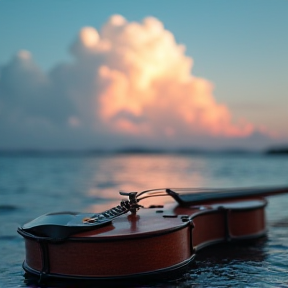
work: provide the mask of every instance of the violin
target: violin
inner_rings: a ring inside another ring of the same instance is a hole
[[[186,266],[194,259],[197,252],[205,247],[219,243],[250,240],[264,236],[266,232],[265,218],[266,196],[288,193],[288,187],[279,187],[263,188],[208,189],[172,188],[147,190],[139,193],[135,192],[120,192],[121,196],[128,197],[116,206],[101,213],[83,213],[69,212],[49,213],[41,216],[29,222],[18,228],[18,233],[23,236],[25,241],[26,255],[23,267],[25,271],[39,278],[40,282],[47,279],[94,280],[107,281],[111,280],[136,279],[140,277],[158,277],[163,273],[170,273]],[[152,202],[161,196],[170,197],[175,202],[162,205],[154,204],[147,207],[142,205],[147,197]]]

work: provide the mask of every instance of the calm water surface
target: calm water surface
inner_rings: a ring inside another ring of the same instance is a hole
[[[16,232],[18,226],[48,212],[65,210],[76,211],[94,211],[97,204],[105,204],[109,207],[112,203],[121,199],[118,195],[119,190],[139,191],[151,188],[172,187],[227,187],[284,185],[288,186],[288,157],[252,155],[214,155],[210,156],[152,155],[109,155],[89,157],[58,157],[0,156],[0,287],[27,287],[23,277],[22,263],[24,259],[24,241]],[[288,195],[269,197],[269,204],[267,208],[267,224],[269,231],[266,239],[262,239],[251,245],[230,245],[209,247],[198,254],[196,260],[185,274],[181,275],[179,279],[168,282],[162,280],[152,285],[159,287],[288,287]]]

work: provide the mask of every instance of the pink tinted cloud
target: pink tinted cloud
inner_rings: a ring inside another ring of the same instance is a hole
[[[126,137],[140,143],[148,139],[150,143],[162,143],[163,137],[178,145],[201,143],[201,138],[221,139],[246,138],[255,133],[270,135],[264,127],[256,127],[246,119],[234,119],[229,109],[225,104],[217,102],[213,94],[214,85],[205,79],[192,75],[193,59],[185,55],[185,47],[177,43],[172,33],[165,29],[160,21],[152,17],[145,18],[141,23],[128,21],[120,15],[113,15],[98,32],[94,27],[84,27],[70,48],[75,60],[70,63],[60,63],[47,73],[43,72],[33,60],[31,53],[22,50],[6,66],[0,67],[0,115],[4,120],[0,126],[11,135],[6,137],[8,145],[21,134],[33,135],[40,138],[45,134],[45,139],[50,139],[56,146],[61,138],[63,146],[86,140],[90,143],[104,143],[108,138],[125,145]]]
[[[252,124],[244,120],[233,121],[232,116],[227,106],[217,103],[213,95],[213,85],[207,80],[196,77],[191,74],[193,60],[185,55],[185,47],[176,43],[173,34],[165,29],[160,21],[151,17],[144,19],[142,23],[128,22],[120,15],[115,15],[110,18],[100,32],[91,27],[83,28],[79,35],[78,41],[74,47],[74,53],[80,58],[93,58],[101,56],[105,61],[99,65],[96,76],[99,86],[95,94],[97,108],[95,112],[110,131],[121,131],[125,133],[153,135],[166,134],[172,137],[177,137],[183,134],[191,135],[198,134],[204,134],[229,137],[244,137],[250,135],[255,129]]]

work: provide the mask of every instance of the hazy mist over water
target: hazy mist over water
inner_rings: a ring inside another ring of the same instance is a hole
[[[251,153],[247,154],[230,155],[218,154],[209,155],[143,154],[115,154],[76,156],[58,155],[50,156],[0,156],[0,287],[25,287],[22,268],[25,252],[23,239],[16,232],[18,226],[25,223],[42,214],[54,211],[95,211],[99,204],[110,207],[121,198],[118,193],[119,190],[138,191],[155,188],[170,187],[209,187],[213,188],[226,187],[271,186],[288,186],[288,156],[271,156]],[[288,218],[287,213],[288,195],[269,197],[269,204],[267,208],[268,238],[261,240],[254,245],[241,245],[215,246],[202,251],[197,257],[188,274],[177,282],[170,282],[171,287],[189,287],[193,284],[202,286],[281,287],[288,286],[287,274],[288,270],[288,247],[287,243],[288,235]],[[168,286],[160,278],[157,287]]]

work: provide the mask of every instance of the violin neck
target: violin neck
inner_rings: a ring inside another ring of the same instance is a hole
[[[210,191],[206,188],[203,192],[199,188],[199,192],[194,190],[189,193],[189,189],[185,190],[185,194],[181,194],[181,192],[176,189],[167,189],[166,192],[172,196],[179,204],[184,206],[198,204],[211,201],[239,199],[249,199],[257,197],[263,197],[275,195],[288,193],[288,186],[283,187],[265,187],[243,188],[234,188],[212,189]]]

